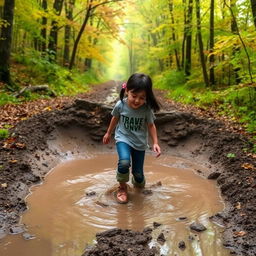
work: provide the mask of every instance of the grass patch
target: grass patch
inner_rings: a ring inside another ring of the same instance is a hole
[[[9,137],[9,133],[7,129],[0,129],[0,137],[1,141],[3,139],[5,139]]]
[[[82,72],[78,70],[73,70],[71,71],[53,62],[48,57],[42,58],[39,53],[35,51],[32,51],[25,54],[14,55],[12,60],[13,62],[11,66],[12,68],[11,73],[12,79],[17,86],[16,91],[12,92],[6,88],[1,87],[0,94],[0,106],[8,103],[17,104],[25,101],[29,101],[41,98],[50,98],[53,94],[57,96],[69,96],[87,92],[92,84],[99,82],[99,75],[92,71]],[[49,86],[49,92],[45,91],[41,92],[35,92],[25,91],[18,97],[14,96],[23,88],[30,85],[32,86],[39,85],[47,85]]]

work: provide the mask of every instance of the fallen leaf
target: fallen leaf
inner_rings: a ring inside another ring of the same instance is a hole
[[[9,160],[9,163],[17,163],[19,161],[17,160]]]
[[[240,166],[243,167],[245,169],[254,169],[254,166],[253,165],[248,163],[245,163]]]
[[[3,148],[12,148],[14,143],[15,143],[16,139],[15,137],[11,137],[7,139],[6,139],[3,144]]]
[[[27,146],[23,143],[15,143],[15,147],[21,149],[23,149]]]
[[[234,236],[236,236],[241,237],[246,235],[248,233],[244,231],[236,231],[235,233],[234,231]]]
[[[48,106],[44,108],[43,111],[51,111],[53,109],[49,106]]]

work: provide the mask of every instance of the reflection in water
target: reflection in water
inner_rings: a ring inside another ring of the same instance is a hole
[[[70,161],[57,166],[46,178],[44,184],[33,188],[33,193],[28,197],[27,201],[30,209],[23,215],[22,222],[26,224],[29,233],[37,235],[34,240],[26,241],[20,236],[9,236],[0,241],[0,255],[13,256],[18,254],[22,256],[60,256],[81,255],[87,243],[92,243],[96,233],[108,229],[116,227],[127,229],[141,230],[147,226],[152,226],[153,221],[164,224],[153,232],[156,238],[162,231],[167,240],[161,248],[161,253],[165,255],[186,255],[190,256],[198,255],[224,256],[229,254],[222,246],[220,236],[220,229],[209,221],[208,217],[219,211],[223,208],[215,183],[198,176],[192,170],[204,168],[186,160],[168,156],[158,159],[148,156],[145,165],[145,172],[147,183],[148,194],[131,187],[129,191],[129,202],[126,206],[115,203],[114,195],[116,186],[115,175],[116,155],[102,154],[89,159],[82,159]],[[199,235],[191,232],[188,226],[194,221],[199,221],[207,227],[207,231]],[[185,241],[186,249],[182,252],[178,247],[179,241]],[[155,184],[161,180],[162,186]],[[180,217],[186,217],[186,220],[179,220]],[[150,244],[155,245],[154,240]]]

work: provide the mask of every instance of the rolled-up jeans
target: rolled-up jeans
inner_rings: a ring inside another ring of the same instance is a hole
[[[117,142],[116,145],[117,150],[119,158],[118,163],[117,173],[116,177],[118,182],[124,183],[129,181],[129,169],[131,165],[132,167],[132,176],[133,174],[132,181],[133,185],[137,187],[144,187],[145,185],[145,180],[143,168],[144,165],[145,151],[140,151],[133,148],[131,146],[124,142]]]

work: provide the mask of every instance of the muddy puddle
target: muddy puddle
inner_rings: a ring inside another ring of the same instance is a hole
[[[153,222],[162,223],[152,234],[156,237],[163,231],[166,241],[161,247],[161,254],[166,255],[200,255],[223,256],[230,254],[222,245],[221,236],[222,228],[211,222],[208,218],[222,210],[224,206],[214,181],[203,178],[196,174],[196,170],[204,171],[204,167],[199,164],[180,158],[164,155],[157,159],[148,154],[145,163],[145,174],[148,182],[144,192],[135,190],[131,187],[129,192],[130,202],[126,205],[117,204],[114,199],[115,181],[115,164],[117,159],[115,154],[96,154],[85,159],[71,159],[60,164],[47,175],[43,184],[32,188],[31,193],[27,198],[28,209],[22,217],[21,221],[26,227],[30,240],[25,240],[22,234],[16,235],[9,235],[0,241],[0,255],[9,256],[19,255],[24,256],[60,256],[81,255],[87,243],[92,245],[96,233],[102,231],[116,227],[141,231],[147,226],[152,226]],[[193,221],[198,221],[207,227],[207,230],[199,234],[190,230],[189,226]],[[180,241],[184,241],[187,248],[183,251],[177,247]],[[150,244],[154,246],[154,240]]]

